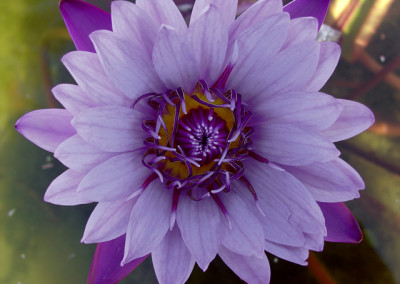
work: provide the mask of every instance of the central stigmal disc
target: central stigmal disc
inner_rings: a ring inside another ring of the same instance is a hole
[[[187,156],[197,161],[202,165],[210,162],[221,155],[224,150],[229,132],[225,120],[221,119],[213,110],[212,108],[208,109],[200,107],[191,110],[186,115],[182,116],[179,122],[175,140],[176,147],[180,146]]]

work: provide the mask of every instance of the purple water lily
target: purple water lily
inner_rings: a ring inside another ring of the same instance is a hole
[[[69,169],[52,182],[45,195],[45,201],[62,205],[71,205],[98,202],[87,223],[82,242],[98,244],[88,279],[88,283],[117,283],[150,254],[159,283],[185,283],[196,263],[204,271],[217,254],[240,278],[249,283],[269,283],[271,269],[264,251],[305,266],[309,250],[322,251],[324,241],[359,242],[362,236],[359,226],[343,202],[357,197],[364,184],[357,172],[340,158],[334,142],[352,137],[368,128],[375,121],[371,111],[359,103],[334,98],[319,91],[333,72],[340,55],[340,48],[334,43],[320,43],[315,40],[330,1],[297,0],[282,8],[282,0],[259,0],[237,18],[237,0],[196,0],[188,26],[172,0],[137,0],[135,4],[125,1],[113,1],[110,14],[79,0],[63,0],[60,5],[66,25],[78,50],[65,55],[62,60],[78,85],[62,84],[55,87],[53,93],[65,109],[36,110],[23,116],[16,124],[17,130],[29,140],[55,155]]]

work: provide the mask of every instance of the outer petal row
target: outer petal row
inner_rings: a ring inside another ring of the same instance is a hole
[[[154,70],[150,56],[143,56],[142,50],[136,43],[126,40],[115,33],[107,31],[96,31],[90,36],[94,44],[102,65],[107,75],[112,81],[127,97],[131,99],[131,102],[141,95],[152,92],[163,92],[165,88]]]
[[[111,4],[113,32],[118,34],[123,38],[131,42],[140,49],[142,53],[147,54],[148,57],[151,57],[152,51],[159,27],[153,19],[141,8],[127,1],[113,1]]]
[[[106,152],[118,152],[131,151],[143,147],[143,140],[146,138],[144,133],[138,134],[137,128],[142,122],[142,114],[129,108],[108,106],[92,108],[80,113],[73,119],[72,123],[75,128],[84,141]]]
[[[359,197],[358,191],[365,188],[365,186],[363,181],[359,174],[348,164],[339,158],[336,158],[328,162],[323,163],[319,162],[315,162],[309,165],[305,165],[300,167],[290,167],[284,166],[285,169],[305,184],[310,192],[317,201],[328,202],[338,202],[347,201]]]
[[[229,31],[230,37],[230,43],[234,42],[238,35],[246,29],[276,13],[282,12],[282,0],[259,0],[237,18],[231,26]]]
[[[320,28],[325,18],[330,1],[331,0],[295,0],[290,3],[284,7],[284,11],[289,12],[292,18],[306,17],[311,16],[317,18]]]
[[[235,274],[248,283],[261,284],[269,283],[271,273],[269,263],[267,258],[265,254],[258,257],[254,255],[250,256],[246,256],[238,254],[232,251],[221,246],[219,253],[219,255],[225,263],[226,265],[230,267]]]
[[[60,84],[53,88],[52,91],[57,100],[73,115],[77,114],[81,111],[85,109],[97,106],[97,104],[88,96],[86,92],[84,92],[80,86],[69,84]]]
[[[159,245],[152,250],[152,259],[157,278],[160,284],[183,284],[189,277],[193,269],[195,262],[191,254],[188,250],[181,236],[179,229],[175,226],[172,231],[168,231]]]
[[[228,37],[228,33],[227,28],[223,25],[220,12],[217,7],[211,3],[203,12],[195,22],[191,25],[187,32],[183,33],[164,24],[159,31],[153,51],[153,61],[155,69],[162,81],[168,89],[176,89],[181,86],[187,93],[191,93],[199,79],[205,80],[210,86],[215,82],[222,71],[227,49]]]
[[[229,194],[220,195],[222,201],[226,208],[228,221],[231,223],[226,222],[226,218],[224,216],[221,223],[222,227],[222,235],[221,244],[228,249],[235,253],[248,256],[255,255],[259,257],[264,254],[263,246],[264,238],[264,233],[260,223],[250,210],[248,210],[245,204],[237,194],[232,192]]]
[[[190,26],[194,24],[201,16],[210,4],[215,5],[221,13],[222,24],[227,27],[228,27],[234,22],[236,14],[238,4],[238,0],[232,0],[228,1],[224,0],[199,0],[195,1],[190,20]],[[213,27],[216,28],[216,26]]]
[[[200,78],[206,81],[211,86],[218,78],[222,72],[225,57],[227,49],[228,39],[228,31],[221,17],[222,10],[218,9],[214,4],[205,7],[206,9],[199,17],[199,18],[195,23],[191,24],[188,33],[188,40],[192,45],[200,74]],[[224,1],[226,4],[228,1]]]
[[[33,143],[42,148],[50,152],[54,152],[56,149],[62,142],[76,133],[75,129],[71,126],[71,121],[73,117],[66,109],[44,109],[42,110],[37,110],[27,113],[18,120],[15,125],[16,130]]]
[[[253,142],[255,152],[261,155],[271,161],[286,165],[297,166],[309,164],[316,161],[328,161],[337,157],[340,153],[330,141],[318,133],[313,133],[309,130],[287,124],[283,124],[271,123],[272,124],[258,125],[255,126],[255,133],[253,134],[255,138]]]
[[[320,201],[319,205],[324,214],[327,230],[327,235],[325,239],[327,241],[335,242],[356,243],[360,242],[362,239],[362,233],[358,223],[348,208],[342,203],[321,203]]]
[[[67,170],[62,174],[57,177],[49,186],[45,194],[44,199],[47,202],[60,205],[73,205],[84,204],[93,202],[93,200],[89,200],[83,197],[78,193],[76,191],[80,183],[84,176],[80,173],[78,173],[72,170]]]
[[[79,51],[75,51],[67,54],[62,58],[62,61],[76,81],[81,89],[97,104],[95,105],[113,105],[128,106],[130,101],[118,90],[104,71],[99,59],[98,55],[89,52]]]
[[[78,172],[85,173],[92,169],[94,167],[115,155],[115,153],[106,152],[94,147],[86,142],[77,134],[63,141],[55,151],[54,156],[66,166]]]
[[[333,142],[344,140],[352,137],[364,131],[370,127],[375,121],[374,116],[370,109],[363,105],[357,102],[346,100],[339,99],[338,101],[342,104],[343,108],[340,114],[338,119],[327,129],[322,133]]]
[[[219,209],[214,201],[210,199],[206,199],[201,202],[191,200],[186,196],[184,195],[180,197],[177,213],[177,222],[181,231],[183,240],[194,258],[200,267],[205,271],[210,263],[215,257],[218,251],[220,243],[220,220]]]
[[[267,199],[271,195],[275,196],[290,210],[291,214],[289,218],[290,222],[301,229],[302,232],[313,234],[319,234],[321,238],[326,234],[324,220],[322,213],[315,200],[301,182],[288,173],[282,170],[278,170],[254,161],[245,162],[246,175],[250,182],[260,186],[264,183],[264,187],[260,187],[254,188],[260,198]],[[267,213],[268,208],[261,208]],[[266,183],[263,181],[269,181]]]
[[[97,246],[95,254],[91,265],[89,274],[87,282],[89,284],[115,284],[124,278],[142,262],[147,256],[142,257],[131,261],[123,266],[120,265],[120,262],[123,256],[123,250],[125,242],[125,235],[122,236],[111,241],[100,243]]]
[[[129,220],[130,220],[127,231],[124,257],[121,264],[123,265],[134,259],[144,256],[152,252],[160,243],[163,239],[169,228],[169,224],[172,200],[172,194],[166,190],[163,190],[161,183],[158,181],[153,181],[140,196],[136,204],[131,213]]]
[[[177,7],[172,0],[136,0],[136,5],[142,9],[147,12],[158,25],[159,27],[163,25],[168,25],[181,32],[184,32],[187,28],[187,27],[182,15]]]
[[[342,109],[342,104],[332,96],[321,93],[313,92],[299,92],[289,92],[280,94],[272,99],[267,99],[262,101],[253,108],[252,111],[254,115],[254,125],[259,124],[271,123],[295,125],[309,129],[312,131],[320,131],[325,129],[332,125],[337,119]]]
[[[104,11],[86,2],[78,0],[60,0],[60,10],[68,30],[78,50],[94,52],[94,48],[89,38],[89,34],[95,30],[104,29],[111,30],[111,16]]]
[[[137,200],[138,199],[132,199],[128,201],[99,202],[87,222],[84,234],[82,238],[82,242],[89,243],[97,243],[109,241],[117,238],[126,233],[128,224],[125,222],[121,222],[121,220],[128,220],[133,207]]]
[[[111,158],[95,167],[87,174],[78,187],[78,191],[83,196],[92,200],[101,201],[112,201],[125,200],[131,196],[140,189],[147,176],[152,173],[144,166],[139,167],[136,165],[141,165],[142,152],[138,151],[135,152],[127,152]]]

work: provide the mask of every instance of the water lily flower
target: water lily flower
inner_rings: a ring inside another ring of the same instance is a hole
[[[371,111],[359,103],[335,98],[319,91],[331,75],[340,57],[340,47],[334,43],[316,41],[317,32],[325,16],[329,1],[296,0],[283,8],[281,0],[259,0],[236,18],[238,0],[196,0],[188,26],[172,0],[136,0],[136,4],[125,1],[112,1],[110,14],[80,0],[62,0],[60,6],[65,23],[78,50],[65,55],[62,60],[78,85],[62,84],[55,87],[52,92],[65,109],[47,109],[30,112],[18,120],[15,128],[29,140],[48,151],[69,168],[51,183],[44,197],[47,202],[65,206],[98,202],[87,223],[82,242],[98,244],[88,279],[88,283],[116,283],[133,270],[142,260],[151,255],[156,275],[160,283],[185,283],[195,264],[205,271],[217,254],[240,278],[249,283],[269,283],[270,269],[265,251],[292,262],[306,266],[309,250],[321,251],[325,241],[344,242],[357,242],[361,240],[361,231],[353,216],[342,202],[359,197],[359,190],[364,188],[363,180],[353,168],[342,160],[334,142],[349,138],[367,129],[375,121]]]

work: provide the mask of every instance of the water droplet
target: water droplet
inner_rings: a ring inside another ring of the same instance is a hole
[[[69,254],[67,258],[70,259],[72,259],[76,257],[76,254],[74,253],[70,253],[72,254]]]
[[[7,217],[12,217],[15,213],[16,212],[16,208],[12,208],[14,209],[9,210],[7,214],[9,216]]]
[[[54,164],[52,163],[48,163],[44,164],[41,166],[42,170],[46,170],[54,167]]]

